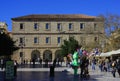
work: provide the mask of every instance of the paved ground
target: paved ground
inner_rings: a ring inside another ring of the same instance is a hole
[[[44,68],[40,67],[42,68],[36,68],[38,67],[34,68],[25,67],[23,68],[18,68],[17,77],[13,80],[11,81],[120,81],[120,78],[116,72],[116,76],[117,77],[113,78],[111,72],[100,72],[98,68],[97,67],[95,71],[90,70],[92,69],[90,68],[89,67],[90,77],[89,79],[82,79],[78,76],[80,75],[76,76],[73,75],[73,70],[71,68],[61,67],[57,67],[55,70],[55,76],[54,78],[50,77],[49,76],[49,68]],[[4,81],[4,71],[1,71],[0,69],[0,81]],[[81,72],[77,73],[79,74]]]

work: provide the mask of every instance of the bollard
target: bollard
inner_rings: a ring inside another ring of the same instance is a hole
[[[54,77],[54,66],[50,66],[50,77]]]

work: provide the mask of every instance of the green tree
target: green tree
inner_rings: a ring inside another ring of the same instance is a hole
[[[81,47],[81,45],[79,45],[77,40],[74,39],[74,37],[70,37],[69,40],[64,40],[64,44],[62,45],[61,46],[61,52],[62,56],[66,57],[69,53],[72,53],[73,54],[76,49]]]
[[[13,41],[11,37],[7,34],[3,33],[0,33],[0,56],[9,57],[10,59],[10,57],[13,53],[14,51],[20,49],[16,46],[15,45],[15,41]]]

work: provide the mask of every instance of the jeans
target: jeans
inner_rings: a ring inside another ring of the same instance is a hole
[[[95,65],[96,64],[92,63],[92,70],[95,70]]]

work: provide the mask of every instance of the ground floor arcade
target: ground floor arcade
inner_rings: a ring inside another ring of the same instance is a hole
[[[12,54],[12,59],[14,60],[18,60],[16,61],[21,62],[23,60],[31,61],[33,59],[36,61],[40,61],[38,60],[42,59],[42,61],[49,60],[47,61],[52,61],[56,58],[63,58],[61,56],[60,49],[28,49],[22,48],[24,49],[20,49],[14,52],[13,56]]]

